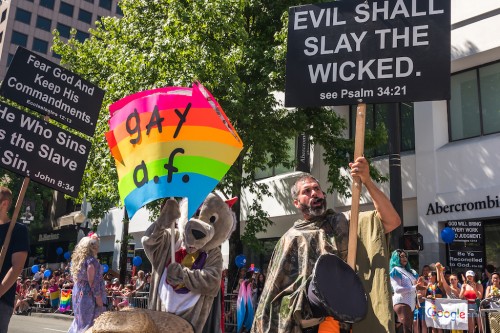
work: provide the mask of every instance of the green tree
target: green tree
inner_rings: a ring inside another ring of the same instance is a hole
[[[231,239],[231,251],[234,256],[242,251],[241,239],[250,244],[256,245],[255,233],[265,230],[270,222],[260,205],[265,195],[269,193],[267,186],[254,181],[255,170],[282,165],[294,165],[288,156],[289,147],[287,140],[303,133],[311,136],[315,142],[327,148],[323,157],[329,168],[330,192],[334,189],[345,195],[350,182],[340,174],[340,168],[347,165],[347,152],[352,151],[352,142],[341,137],[346,123],[332,111],[320,108],[293,110],[285,109],[278,104],[273,92],[283,90],[284,84],[287,12],[289,6],[297,5],[299,1],[247,0],[121,0],[120,5],[124,14],[123,18],[102,18],[95,29],[90,31],[91,37],[82,43],[73,38],[66,42],[56,35],[54,39],[54,51],[60,55],[62,64],[106,90],[106,94],[84,177],[80,199],[84,196],[92,204],[94,217],[99,217],[118,202],[116,171],[104,137],[109,116],[106,108],[111,103],[127,95],[138,91],[167,86],[188,86],[197,79],[210,90],[223,108],[244,142],[244,150],[217,188],[231,196],[238,196],[244,188],[257,195],[250,205],[252,214],[248,219],[245,233],[240,235],[238,227]],[[235,208],[237,217],[240,209],[238,203]]]
[[[48,225],[50,221],[48,217],[49,208],[52,202],[52,190],[43,185],[30,181],[24,197],[17,221],[17,222],[21,222],[23,213],[26,212],[26,207],[29,206],[33,219],[30,223],[29,228],[30,235],[32,243],[34,240],[34,235]],[[7,187],[13,192],[13,202],[10,211],[10,217],[13,214],[22,185],[24,177],[18,175],[6,170],[0,169],[0,185]]]

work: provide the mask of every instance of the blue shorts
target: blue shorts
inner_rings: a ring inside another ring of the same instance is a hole
[[[478,317],[478,307],[476,303],[475,302],[473,303],[468,303],[468,316],[469,318],[473,318]]]
[[[414,311],[414,321],[419,320],[425,320],[425,312],[424,314],[425,307],[425,303],[419,305],[421,306],[417,309],[417,307]]]

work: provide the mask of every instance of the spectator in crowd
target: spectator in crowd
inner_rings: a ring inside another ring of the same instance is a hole
[[[134,288],[132,284],[126,284],[125,288],[121,291],[118,297],[120,301],[118,302],[117,306],[118,310],[120,310],[131,305],[132,303],[132,298],[134,297],[135,293]]]
[[[137,273],[137,277],[135,281],[135,291],[138,292],[143,292],[145,281],[145,273],[143,270],[139,270]]]
[[[36,286],[36,284],[32,281],[31,281],[23,299],[18,300],[18,301],[14,308],[15,313],[18,314],[27,313],[31,306],[33,306],[38,296],[38,292]]]
[[[265,275],[262,273],[258,273],[255,284],[256,288],[255,296],[255,302],[254,307],[256,308],[263,290],[265,282]]]
[[[436,265],[437,281],[441,283],[446,296],[451,299],[460,299],[460,288],[458,280],[458,276],[455,274],[451,274],[448,282],[443,272],[445,268],[438,262]]]
[[[429,275],[429,274],[431,271],[430,265],[427,265],[427,264],[423,266],[421,272],[421,276],[423,276],[425,281],[428,281]]]
[[[142,291],[145,292],[149,293],[150,289],[151,278],[151,274],[149,273],[148,272],[145,276],[145,282]]]
[[[23,298],[24,296],[24,288],[21,275],[17,279],[16,283],[15,296],[15,300],[14,304],[16,304],[18,300]]]
[[[59,289],[63,289],[63,288],[65,281],[64,277],[59,277],[57,284],[59,288]]]
[[[481,322],[478,318],[478,306],[476,300],[481,300],[483,296],[483,286],[475,281],[475,272],[469,269],[466,273],[460,294],[460,299],[466,299],[468,303],[468,311],[469,309],[468,318],[468,332],[474,332],[475,327],[477,322],[478,329],[481,331]]]
[[[76,333],[85,332],[88,328],[92,326],[96,318],[105,311],[103,300],[104,292],[102,282],[103,276],[102,268],[97,259],[97,255],[99,248],[99,239],[94,233],[91,236],[83,237],[75,248],[71,258],[72,263],[71,272],[74,283],[72,295],[72,299],[74,319],[69,329],[68,333]]]
[[[42,285],[42,281],[44,277],[45,270],[45,266],[43,265],[41,265],[38,271],[34,274],[33,279],[37,284],[37,286],[41,286]]]
[[[485,298],[500,297],[500,276],[498,272],[493,272],[491,275],[491,283],[486,289],[485,294]]]
[[[487,264],[484,269],[483,273],[483,277],[482,282],[481,282],[483,286],[483,290],[487,290],[486,289],[490,284],[491,286],[491,277],[492,273],[496,271],[496,268],[491,264]]]
[[[6,333],[15,307],[14,303],[15,299],[16,279],[21,273],[27,258],[29,249],[29,244],[28,231],[25,225],[21,223],[12,224],[8,214],[12,201],[12,193],[8,188],[1,186],[0,189],[0,248],[2,249],[4,261],[0,267],[0,333]],[[10,239],[7,239],[9,228],[11,232]]]

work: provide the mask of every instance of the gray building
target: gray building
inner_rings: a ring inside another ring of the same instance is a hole
[[[18,46],[34,51],[54,62],[59,63],[58,56],[51,51],[53,35],[52,30],[58,30],[62,38],[69,38],[71,29],[76,28],[76,38],[81,41],[89,37],[88,29],[95,26],[96,21],[105,16],[122,16],[121,10],[117,5],[118,0],[9,0],[0,2],[0,80],[4,78],[8,67]]]

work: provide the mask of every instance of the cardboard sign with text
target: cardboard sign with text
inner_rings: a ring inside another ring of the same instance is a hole
[[[82,178],[91,146],[90,142],[18,109],[13,108],[0,102],[0,166],[11,171],[74,197],[78,195]]]
[[[342,105],[364,103],[380,103],[450,99],[450,1],[422,0],[376,0],[370,1],[344,0],[327,3],[291,7],[289,11],[288,41],[286,71],[285,106],[294,107]]]
[[[48,115],[55,120],[90,136],[94,134],[104,94],[103,90],[73,73],[37,54],[18,46],[18,48],[0,88],[0,93],[5,97],[44,115]]]

